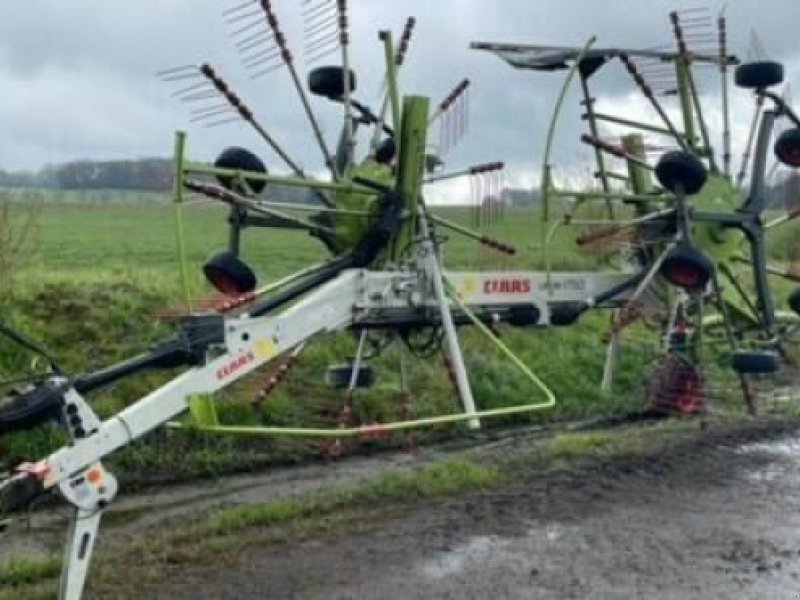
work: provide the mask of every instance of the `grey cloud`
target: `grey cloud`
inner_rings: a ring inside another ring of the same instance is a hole
[[[258,139],[242,125],[210,129],[190,125],[187,112],[154,77],[155,72],[168,66],[212,60],[256,110],[270,129],[308,169],[319,169],[322,162],[286,72],[255,81],[249,80],[240,65],[220,14],[226,4],[215,0],[183,0],[123,2],[92,0],[4,0],[0,7],[0,166],[5,168],[36,167],[46,162],[88,157],[96,158],[169,154],[173,129],[189,129],[192,156],[208,160],[228,144],[248,145],[261,150]],[[398,31],[408,14],[418,17],[418,28],[402,78],[403,91],[431,95],[436,102],[465,75],[472,79],[470,136],[447,157],[452,166],[504,158],[511,167],[511,180],[529,180],[540,165],[544,134],[564,74],[517,72],[489,54],[468,50],[470,41],[481,40],[579,45],[596,33],[599,45],[650,46],[669,41],[668,11],[682,3],[660,0],[501,0],[490,3],[473,0],[352,0],[354,64],[360,77],[359,97],[376,104],[382,76],[381,53],[376,34],[381,27]],[[794,30],[800,19],[800,3],[790,0],[738,0],[726,3],[732,49],[745,55],[752,27],[756,28],[770,57],[786,61],[790,81],[798,82],[800,63]],[[567,164],[587,156],[577,140],[582,126],[574,92],[569,99],[560,126],[554,161]],[[606,68],[597,79],[594,92],[624,111],[633,87],[621,68]],[[276,0],[290,40],[299,53],[300,24],[297,0]],[[314,100],[332,146],[340,110]],[[736,115],[747,115],[747,95],[735,94]],[[711,103],[718,97],[717,82],[710,76],[704,87]],[[721,6],[711,1],[712,16]],[[276,158],[265,151],[265,157],[274,164]]]

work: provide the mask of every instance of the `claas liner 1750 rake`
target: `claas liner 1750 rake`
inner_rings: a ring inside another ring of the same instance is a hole
[[[666,155],[655,172],[668,192],[652,200],[666,204],[659,217],[636,217],[675,229],[666,253],[647,267],[605,272],[448,272],[442,267],[440,230],[467,236],[500,252],[513,253],[514,248],[431,213],[424,200],[424,184],[446,176],[425,172],[442,161],[427,154],[429,125],[458,102],[451,93],[432,116],[428,97],[399,95],[398,74],[414,23],[410,20],[396,49],[389,31],[380,32],[386,68],[384,103],[376,112],[356,99],[356,78],[350,67],[347,6],[343,0],[305,2],[307,50],[313,57],[341,51],[341,65],[314,68],[303,86],[274,8],[268,0],[259,0],[225,11],[248,67],[258,76],[286,67],[331,178],[321,181],[307,174],[210,64],[168,70],[161,77],[182,86],[176,95],[187,102],[212,100],[218,103],[193,110],[193,119],[215,122],[246,121],[291,171],[290,175],[271,175],[257,156],[239,147],[227,149],[213,165],[187,161],[185,135],[176,136],[174,193],[178,207],[186,189],[230,205],[230,247],[212,256],[204,266],[205,277],[226,297],[211,309],[193,312],[178,320],[174,333],[142,354],[93,373],[69,376],[50,357],[51,373],[0,402],[0,434],[55,420],[69,436],[69,443],[40,461],[20,465],[0,487],[3,512],[23,509],[47,490],[57,490],[74,509],[60,584],[60,598],[81,598],[102,515],[117,494],[117,481],[101,462],[108,455],[189,411],[196,427],[212,433],[325,436],[336,439],[367,432],[377,426],[329,429],[244,427],[219,423],[210,396],[266,364],[285,365],[310,341],[330,332],[352,330],[359,342],[354,359],[329,371],[330,381],[346,390],[369,384],[374,377],[363,359],[367,335],[395,336],[408,344],[412,335],[421,332],[446,351],[463,409],[460,413],[380,424],[381,430],[402,430],[434,424],[464,422],[476,429],[483,418],[548,409],[556,400],[550,390],[495,336],[491,328],[499,323],[529,327],[569,324],[589,308],[623,308],[658,272],[696,298],[713,277],[713,269],[691,241],[689,219],[746,229],[758,252],[760,196],[750,201],[751,210],[721,215],[690,210],[687,197],[698,192],[706,179],[706,168],[686,153]],[[457,325],[475,325],[542,394],[534,403],[482,411],[475,405],[457,334]],[[252,269],[240,255],[239,241],[244,227],[289,227],[312,233],[333,257],[261,288]],[[148,369],[185,369],[179,376],[102,422],[85,398],[93,391]],[[344,119],[336,152],[330,152],[307,92],[343,105]],[[313,213],[307,218],[294,216],[290,207],[263,195],[273,185],[304,189],[309,202],[294,209]],[[608,56],[587,48],[563,56],[573,67]],[[373,129],[369,151],[357,160],[356,132],[360,126]],[[46,352],[15,332],[4,331],[22,345],[48,356]],[[763,303],[762,314],[770,325],[770,305]],[[490,168],[485,166],[461,171],[468,174]],[[750,361],[769,355],[763,353],[749,356]],[[459,136],[448,132],[449,145]]]
[[[245,44],[274,44],[276,49],[256,50],[289,69],[330,174],[329,181],[312,180],[288,154],[214,68],[206,64],[168,70],[161,77],[181,85],[180,98],[223,102],[194,112],[195,118],[238,119],[249,123],[293,173],[283,176],[269,174],[258,156],[237,147],[226,150],[212,166],[186,160],[184,133],[176,134],[174,198],[180,202],[185,189],[228,203],[232,212],[230,247],[212,256],[204,266],[206,277],[226,298],[213,309],[190,314],[177,321],[175,333],[138,356],[93,373],[69,376],[51,359],[52,373],[0,403],[0,433],[35,426],[45,421],[57,420],[71,442],[42,460],[20,465],[0,489],[4,513],[22,509],[43,492],[56,489],[75,508],[66,548],[60,587],[61,598],[81,597],[102,514],[117,495],[117,480],[102,464],[103,458],[190,410],[200,429],[218,433],[277,434],[341,437],[357,435],[375,427],[316,429],[246,428],[218,424],[209,396],[266,364],[284,361],[310,340],[328,332],[352,330],[360,341],[355,359],[329,373],[336,384],[349,390],[373,379],[361,356],[366,334],[376,331],[406,339],[415,332],[433,330],[443,332],[431,338],[444,345],[463,407],[460,413],[380,425],[383,430],[399,430],[441,423],[464,422],[476,429],[483,418],[545,409],[555,404],[553,393],[492,333],[490,326],[503,323],[519,326],[546,326],[558,305],[589,301],[594,305],[618,306],[625,296],[618,284],[630,278],[627,274],[444,272],[440,257],[440,228],[471,237],[499,252],[513,253],[515,249],[430,213],[422,195],[427,166],[438,162],[426,153],[431,118],[428,97],[399,95],[397,74],[412,21],[397,50],[388,31],[380,32],[386,63],[385,108],[376,112],[355,100],[355,75],[349,70],[346,3],[335,2],[337,36],[343,66],[314,68],[307,79],[311,93],[344,105],[344,123],[337,152],[329,152],[271,4],[262,0],[228,13],[228,18],[252,37],[260,26],[268,29]],[[473,325],[483,331],[541,392],[541,398],[526,405],[480,410],[475,406],[456,331],[457,325]],[[331,251],[333,258],[259,289],[254,273],[239,255],[239,240],[243,226],[293,227],[313,233]],[[184,368],[184,373],[102,422],[85,398],[88,394],[118,380],[151,369]],[[287,207],[258,196],[269,185],[300,187],[318,207],[309,219],[287,215]],[[362,161],[355,161],[355,130],[363,125],[374,127],[376,140]],[[554,300],[546,290],[556,284],[564,291]],[[451,94],[434,117],[454,103]],[[14,338],[31,348],[37,347],[18,335]]]

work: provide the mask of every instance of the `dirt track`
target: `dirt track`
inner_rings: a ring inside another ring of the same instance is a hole
[[[168,581],[148,589],[127,580],[116,590],[120,597],[187,598],[408,599],[525,598],[768,598],[797,600],[800,596],[800,440],[794,441],[796,425],[770,423],[766,425],[724,426],[668,444],[656,457],[618,459],[545,476],[520,472],[519,481],[510,487],[432,503],[382,507],[365,515],[356,532],[329,534],[293,542],[248,547],[234,562],[223,567],[209,564],[170,569]],[[330,477],[346,480],[380,468],[402,468],[404,458],[347,462],[336,468],[314,467],[304,473],[274,477],[271,495],[283,488],[314,487]],[[120,520],[103,545],[121,541],[145,522],[123,525]],[[531,442],[518,441],[477,451],[491,455],[515,452]],[[224,505],[251,498],[259,486],[241,489],[242,498],[217,497]]]
[[[390,514],[379,524],[373,521],[359,535],[338,535],[306,542],[254,549],[234,569],[223,574],[188,570],[174,574],[170,584],[153,591],[174,598],[296,598],[300,599],[473,598],[768,598],[794,600],[800,599],[800,444],[782,430],[768,427],[740,432],[713,433],[678,445],[656,460],[626,459],[583,472],[522,481],[513,487]]]

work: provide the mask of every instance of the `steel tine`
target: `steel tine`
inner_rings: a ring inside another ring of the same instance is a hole
[[[170,97],[177,97],[202,88],[208,85],[208,82],[204,80],[201,80],[189,86],[185,87],[170,94]],[[197,77],[200,77],[199,73]]]
[[[232,25],[240,21],[255,17],[260,17],[261,15],[260,10],[256,10],[249,13],[245,13],[233,16],[226,19],[226,24]]]
[[[186,103],[194,102],[207,99],[216,98],[218,94],[215,90],[210,90],[205,92],[191,95],[180,98],[180,101]]]
[[[224,109],[226,110],[222,110],[194,116],[190,118],[190,123],[199,123],[213,118],[218,117],[226,113],[231,112],[229,108]]]
[[[244,9],[252,5],[257,3],[257,0],[247,0],[247,1],[236,6],[230,7],[222,11],[222,15],[225,16],[229,15]]]
[[[198,102],[202,100],[209,100],[213,98],[216,98],[218,94],[216,90],[211,89],[207,91],[200,93],[191,94],[190,96],[186,96],[177,99],[186,104],[190,104],[193,102]]]
[[[260,74],[265,74],[267,73],[262,73],[264,65],[270,65],[267,67],[268,71],[266,72],[271,72],[272,66],[276,63],[276,59],[279,64],[283,63],[276,57],[271,57],[250,64],[246,67],[250,71],[252,76],[254,71]]]
[[[303,8],[302,12],[302,16],[304,20],[311,18],[317,14],[321,11],[328,9],[334,9],[336,0],[324,0],[314,5],[307,5]]]
[[[306,59],[307,64],[312,64],[316,62],[338,50],[339,46],[338,44],[320,53],[314,55]]]
[[[317,61],[335,51],[339,49],[340,45],[336,43],[328,46],[323,46],[311,52],[306,53],[307,57],[306,60],[309,64]]]
[[[268,57],[258,61],[255,61],[245,66],[247,70],[248,69],[252,73],[254,70],[259,69],[265,65],[272,65],[275,61],[277,57]]]
[[[197,74],[193,72],[191,73],[188,72],[182,75],[175,75],[161,78],[161,82],[169,83],[189,80],[197,77]]]
[[[330,4],[336,1],[334,0],[319,0],[315,3],[310,0],[308,1],[304,1],[302,8],[302,13],[305,14],[310,11],[312,11],[321,6],[325,4]]]
[[[181,65],[183,66],[178,66],[159,71],[156,73],[156,77],[162,77],[172,75],[182,71],[190,70],[194,71],[197,69],[196,65]]]
[[[319,0],[315,3],[311,1],[303,1],[302,6],[301,12],[304,14],[309,11],[313,10],[322,5],[331,2],[331,0]]]
[[[331,12],[321,12],[311,17],[306,19],[303,24],[305,29],[313,27],[325,22],[333,21],[338,23],[335,13]]]
[[[304,54],[311,55],[331,45],[337,48],[340,44],[340,38],[338,34],[327,37],[323,39],[316,40],[306,45],[304,49]]]
[[[338,23],[336,19],[322,21],[322,22],[309,29],[304,30],[304,36],[309,37],[317,34],[333,26],[338,26]]]
[[[267,45],[271,48],[274,48],[275,46],[270,37],[264,37],[264,38],[254,41],[237,48],[237,51],[243,54],[260,47]]]
[[[329,44],[334,42],[338,47],[339,39],[339,35],[338,31],[337,31],[315,40],[305,47],[304,52],[307,53],[312,53]]]
[[[330,19],[330,20],[322,22],[320,27],[316,30],[305,33],[304,36],[309,40],[318,39],[325,36],[334,34],[339,35],[339,22],[335,19]]]
[[[252,22],[238,30],[234,31],[231,35],[235,37],[240,35],[245,32],[250,30],[259,25],[264,25],[264,21],[261,19],[257,19]]]
[[[218,117],[234,112],[229,109],[219,110],[213,112],[209,112],[197,115],[190,116],[190,123],[206,122],[210,119],[218,118]]]
[[[303,34],[304,38],[309,38],[333,26],[338,30],[339,28],[339,20],[333,15],[328,16],[328,17],[312,23],[306,23],[304,27]]]
[[[303,19],[307,22],[316,18],[321,14],[324,14],[325,10],[333,9],[335,6],[334,2],[324,2],[318,5],[313,9],[309,10],[303,14]]]
[[[282,50],[276,46],[271,46],[271,47],[261,50],[253,54],[247,55],[242,55],[242,60],[244,64],[251,61],[260,59],[266,56],[278,56]]]
[[[341,39],[338,33],[308,42],[304,48],[304,54],[312,54],[329,45],[339,46]]]
[[[218,121],[205,125],[206,128],[212,128],[232,123],[241,122],[240,117],[234,117]]]
[[[253,74],[250,78],[254,80],[271,73],[286,65],[282,60],[272,66],[266,69]]]
[[[251,57],[246,61],[242,63],[246,69],[252,69],[259,66],[276,59],[280,57],[280,49],[275,49],[266,54],[261,52],[261,56],[255,55]]]
[[[231,107],[227,102],[223,104],[218,104],[204,107],[192,110],[190,114],[195,115],[210,112],[214,112],[224,108],[226,109]]]
[[[274,37],[271,31],[260,31],[246,37],[240,39],[236,42],[235,47],[239,48],[245,44],[249,43],[257,39],[265,39],[263,40],[271,39]]]
[[[280,56],[280,49],[272,49],[262,53],[259,55],[254,55],[245,61],[243,63],[246,69],[251,69],[273,60]]]
[[[212,119],[217,119],[221,117],[230,111],[220,111],[218,112],[205,114],[203,115],[197,115],[190,118],[189,123],[206,123]]]

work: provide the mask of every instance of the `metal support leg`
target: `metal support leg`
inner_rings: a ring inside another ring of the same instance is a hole
[[[228,250],[235,256],[239,256],[240,252],[242,227],[247,215],[246,214],[246,209],[240,206],[232,206],[228,219],[229,225],[229,237]]]
[[[621,330],[614,330],[611,335],[611,338],[607,347],[601,389],[604,392],[612,392],[614,374],[618,363],[621,343]]]
[[[81,600],[94,546],[99,528],[102,510],[89,510],[77,508],[70,526],[65,554],[65,561],[62,567],[58,599],[63,600]]]
[[[435,246],[430,236],[430,232],[424,210],[419,210],[419,220],[423,235],[426,239],[425,246],[427,253],[424,264],[427,271],[432,280],[435,294],[440,310],[442,326],[445,333],[448,354],[451,361],[458,391],[466,414],[473,415],[477,412],[461,350],[448,299],[445,291],[441,267]],[[480,429],[480,420],[476,417],[467,421],[469,429]]]

